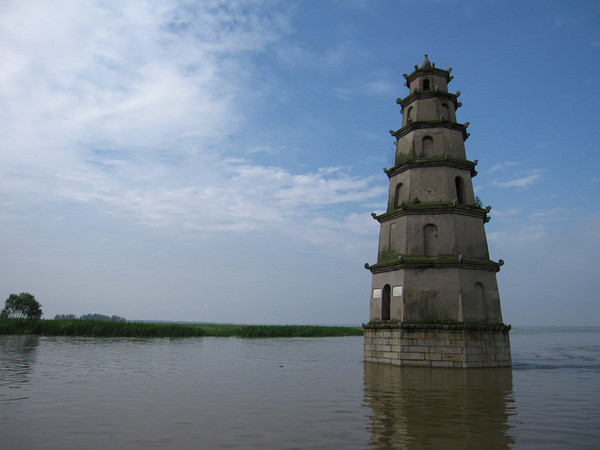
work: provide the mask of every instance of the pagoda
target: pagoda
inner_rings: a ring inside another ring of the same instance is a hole
[[[509,327],[503,323],[496,275],[504,261],[490,261],[484,224],[488,222],[491,207],[483,208],[473,191],[472,178],[477,175],[475,168],[478,161],[467,160],[465,148],[468,122],[461,124],[456,121],[460,92],[448,93],[452,69],[444,70],[435,67],[426,54],[424,62],[409,75],[403,74],[410,94],[398,100],[403,118],[401,129],[389,131],[396,138],[395,165],[384,170],[389,179],[389,197],[386,213],[371,215],[380,223],[380,230],[377,263],[364,265],[372,274],[369,324],[365,324],[364,361],[401,365],[444,367],[498,367],[511,365]]]

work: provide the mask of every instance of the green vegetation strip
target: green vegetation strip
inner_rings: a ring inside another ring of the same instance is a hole
[[[111,337],[200,337],[205,336],[259,338],[278,337],[327,337],[350,336],[362,336],[364,330],[360,327],[293,325],[239,325],[217,324],[187,324],[165,323],[113,322],[89,320],[37,320],[15,319],[0,319],[0,335],[24,335],[65,336]]]

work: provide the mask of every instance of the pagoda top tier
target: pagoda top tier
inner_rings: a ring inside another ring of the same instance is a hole
[[[415,64],[415,70],[410,75],[404,74],[403,75],[406,80],[405,85],[413,92],[418,90],[422,91],[434,90],[437,85],[439,90],[447,91],[447,85],[454,77],[450,75],[452,68],[445,70],[436,68],[434,63],[430,63],[427,53],[421,67]]]

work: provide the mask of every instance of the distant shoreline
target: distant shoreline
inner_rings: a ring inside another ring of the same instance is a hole
[[[149,322],[119,322],[88,320],[44,320],[0,319],[0,335],[74,336],[89,337],[200,337],[208,336],[217,337],[266,338],[285,337],[327,337],[362,336],[364,330],[360,327],[301,325],[250,325],[216,324],[153,323]]]

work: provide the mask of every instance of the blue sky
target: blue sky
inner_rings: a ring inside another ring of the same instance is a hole
[[[439,68],[453,67],[452,92],[461,91],[458,121],[470,123],[467,156],[480,162],[473,186],[485,205],[492,205],[492,221],[486,225],[491,257],[506,260],[498,278],[505,322],[517,325],[597,325],[600,321],[600,244],[599,171],[600,1],[147,1],[58,1],[7,1],[0,3],[0,295],[29,291],[42,303],[45,315],[98,313],[144,319],[258,323],[358,324],[367,321],[371,275],[362,265],[375,262],[379,228],[369,214],[386,208],[388,181],[381,168],[391,166],[394,142],[387,130],[400,128],[401,116],[395,100],[408,94],[402,75],[421,63],[426,52]]]

